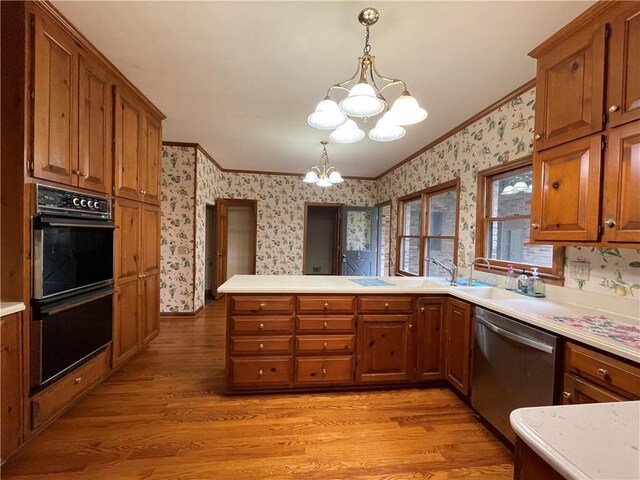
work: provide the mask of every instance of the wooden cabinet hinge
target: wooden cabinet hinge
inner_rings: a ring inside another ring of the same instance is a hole
[[[601,224],[599,224],[598,227],[598,234],[602,234],[604,231],[604,226]]]
[[[601,147],[602,151],[606,151],[607,149],[607,139],[605,138],[603,138],[601,143]]]
[[[603,125],[606,125],[607,123],[607,117],[606,113],[603,113],[602,117],[602,121]]]
[[[33,101],[35,98],[35,92],[33,88],[30,88],[29,91],[29,99]]]
[[[611,35],[611,28],[610,24],[606,24],[605,27],[605,39],[608,39]]]
[[[27,167],[30,172],[33,173],[34,169],[34,164],[33,160],[28,160],[27,163]]]

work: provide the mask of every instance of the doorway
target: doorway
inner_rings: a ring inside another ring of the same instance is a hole
[[[305,203],[305,226],[303,250],[303,274],[308,275],[340,275],[340,248],[341,204],[327,204]]]
[[[205,227],[205,305],[214,299],[215,267],[215,254],[216,250],[215,246],[216,228],[216,210],[215,206],[211,204],[206,204]]]
[[[235,275],[256,273],[257,219],[257,200],[217,199],[211,215],[207,209],[206,265],[207,269],[205,294],[210,287],[208,299],[217,299],[221,297],[217,290],[225,281]]]

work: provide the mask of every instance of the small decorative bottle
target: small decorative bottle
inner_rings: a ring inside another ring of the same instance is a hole
[[[530,290],[529,294],[534,296],[541,297],[545,296],[545,285],[542,280],[537,271],[537,268],[533,267],[532,270],[532,276],[530,280]]]
[[[523,268],[522,273],[518,278],[517,281],[517,290],[522,293],[525,294],[529,294],[530,281],[528,276],[526,274],[524,269]]]
[[[507,276],[505,285],[505,289],[508,290],[513,291],[517,289],[517,283],[516,281],[514,269],[512,264],[508,264]]]

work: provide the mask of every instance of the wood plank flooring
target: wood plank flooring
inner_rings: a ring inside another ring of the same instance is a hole
[[[444,388],[348,393],[243,396],[223,396],[224,362],[224,303],[219,302],[208,307],[198,318],[163,318],[161,333],[148,347],[7,461],[2,470],[2,479],[181,479],[244,479],[248,480],[277,479],[509,479],[513,477],[512,453],[485,428],[453,393]]]

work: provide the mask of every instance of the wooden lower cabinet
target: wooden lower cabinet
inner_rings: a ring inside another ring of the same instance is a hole
[[[471,371],[470,372],[472,349],[472,305],[456,299],[451,298],[448,302],[447,313],[445,317],[445,375],[450,384],[464,396],[468,396],[470,391]]]
[[[623,401],[627,399],[616,394],[606,389],[577,376],[570,374],[565,374],[563,378],[563,397],[562,401],[564,405],[575,404],[585,404]]]
[[[140,299],[140,283],[137,279],[119,286],[114,297],[114,331],[113,342],[114,348],[113,355],[114,367],[118,366],[137,352],[141,344],[140,315],[139,303]]]
[[[22,440],[22,371],[22,313],[14,313],[0,318],[0,406],[1,410],[0,419],[0,460],[3,461],[18,448]]]
[[[309,385],[347,385],[353,383],[354,357],[351,353],[350,355],[334,356],[322,356],[296,357],[295,364],[296,362],[295,384],[300,386]]]
[[[144,344],[157,335],[159,331],[159,274],[156,273],[142,278],[141,282],[142,286],[141,291],[141,306],[140,310],[141,314],[142,340]]]
[[[248,388],[252,389],[271,388],[282,388],[292,386],[293,372],[293,356],[279,357],[231,357],[230,360],[229,384],[236,388]]]
[[[434,381],[441,380],[445,377],[444,372],[444,335],[445,319],[447,312],[447,299],[444,297],[433,297],[420,299],[420,306],[417,324],[417,335],[416,352],[417,356],[416,371],[416,381]]]
[[[514,480],[564,480],[564,477],[554,469],[543,459],[519,438],[517,438],[514,453]]]

